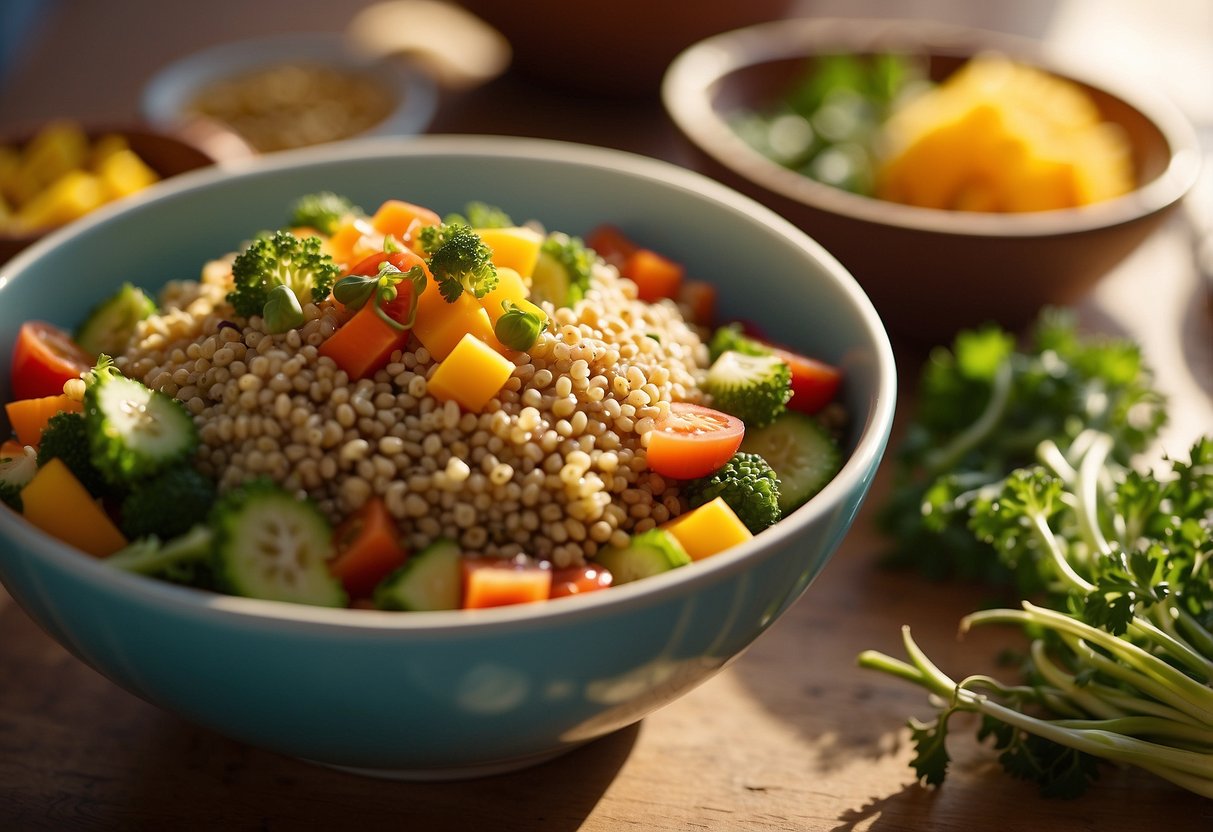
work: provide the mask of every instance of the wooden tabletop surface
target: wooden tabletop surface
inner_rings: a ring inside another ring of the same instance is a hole
[[[633,726],[531,770],[464,783],[412,784],[364,779],[244,746],[148,705],[93,672],[52,641],[0,589],[0,830],[352,829],[485,830],[915,830],[1016,832],[1020,830],[1207,830],[1213,827],[1213,804],[1140,772],[1109,768],[1088,794],[1074,801],[1044,801],[1032,786],[1007,779],[957,720],[950,778],[940,790],[924,789],[913,780],[906,718],[932,714],[920,689],[856,667],[855,656],[867,647],[898,653],[900,625],[906,624],[943,669],[959,674],[989,671],[997,648],[1014,640],[1005,633],[976,633],[958,642],[955,623],[983,601],[982,588],[933,583],[879,566],[883,542],[872,528],[872,513],[888,486],[887,465],[847,540],[809,592],[736,663],[689,695]],[[338,29],[358,3],[212,1],[193,18],[180,17],[177,5],[129,0],[119,3],[59,2],[34,40],[28,58],[0,86],[0,129],[60,115],[110,119],[135,115],[139,88],[150,71],[179,53],[226,38],[272,30],[285,5],[295,9],[290,28]],[[1180,453],[1213,423],[1213,305],[1194,265],[1190,235],[1178,216],[1119,268],[1079,308],[1084,326],[1138,337],[1172,401],[1171,422],[1158,449]],[[480,89],[444,99],[432,132],[475,132],[542,136],[615,146],[689,165],[689,156],[654,100],[604,102],[539,89],[509,74]],[[902,389],[910,390],[919,355],[901,350]],[[908,395],[900,405],[899,428],[913,409]]]

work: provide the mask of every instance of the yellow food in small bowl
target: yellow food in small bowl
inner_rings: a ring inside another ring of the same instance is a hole
[[[875,197],[891,201],[936,209],[993,212],[1016,212],[1071,208],[1123,195],[1135,187],[1129,144],[1119,128],[1102,120],[1094,101],[1075,83],[991,53],[975,57],[942,83],[927,90],[895,110],[882,129],[881,160],[876,169]]]
[[[63,121],[47,125],[23,146],[0,145],[0,233],[26,234],[59,226],[79,218],[107,202],[132,194],[158,181],[160,177],[130,146],[125,137],[116,133],[106,133],[92,140],[82,127],[72,122]]]

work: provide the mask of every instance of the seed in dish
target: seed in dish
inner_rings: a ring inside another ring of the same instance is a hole
[[[688,565],[744,542],[814,496],[841,466],[839,370],[776,346],[735,324],[712,328],[712,287],[684,277],[682,266],[605,225],[583,239],[531,223],[518,225],[500,209],[478,204],[447,216],[402,200],[388,200],[369,215],[335,194],[312,194],[298,201],[286,225],[204,265],[199,280],[169,282],[155,303],[132,285],[103,301],[71,335],[45,322],[24,326],[13,354],[14,401],[5,406],[17,437],[0,451],[0,495],[43,529],[121,568],[209,589],[281,601],[408,610],[493,606],[595,591]]]
[[[394,95],[378,81],[365,73],[328,66],[300,62],[277,64],[216,81],[199,92],[189,104],[190,112],[216,120],[229,126],[258,151],[268,152],[317,144],[348,138],[368,130],[385,119],[395,104]]]

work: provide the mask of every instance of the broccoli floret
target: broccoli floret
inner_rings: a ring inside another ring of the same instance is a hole
[[[771,350],[765,345],[755,339],[745,335],[742,325],[738,323],[731,323],[717,328],[713,333],[708,344],[710,361],[715,362],[725,351],[735,351],[744,355],[759,356],[772,354]]]
[[[150,536],[166,539],[182,535],[195,525],[205,520],[216,498],[216,487],[210,480],[189,465],[179,465],[134,484],[121,505],[121,529],[131,539]]]
[[[326,235],[334,234],[341,220],[349,216],[360,216],[364,213],[348,199],[332,192],[325,191],[306,195],[298,199],[290,209],[288,225],[291,228],[312,228]]]
[[[163,541],[157,536],[142,537],[102,561],[109,567],[154,577],[174,583],[207,589],[214,588],[212,561],[215,534],[212,529],[203,523],[191,528],[182,535]]]
[[[270,332],[283,332],[302,324],[302,315],[283,314],[283,291],[289,290],[294,302],[290,307],[298,309],[306,302],[320,302],[327,297],[333,283],[340,274],[340,269],[329,256],[322,251],[320,238],[313,236],[301,239],[288,232],[278,231],[270,236],[257,238],[234,260],[232,268],[234,287],[227,297],[237,314],[246,317],[264,315]],[[275,294],[277,287],[286,287]]]
[[[82,413],[60,412],[51,418],[43,432],[37,458],[39,468],[43,466],[52,459],[59,458],[91,495],[99,497],[110,491],[101,472],[93,463],[86,419]]]
[[[763,457],[757,454],[740,452],[736,454],[720,469],[710,476],[690,481],[683,486],[683,494],[692,509],[705,504],[719,496],[729,505],[751,532],[756,534],[779,520],[781,516],[779,482],[777,475]]]
[[[498,280],[496,269],[492,262],[492,251],[469,226],[459,223],[445,224],[423,228],[419,235],[422,249],[429,256],[428,265],[443,297],[449,303],[455,302],[465,290],[478,298],[482,298],[497,286]]]
[[[784,411],[792,393],[790,367],[775,355],[746,355],[730,349],[724,352],[709,368],[703,387],[710,393],[714,406],[740,419],[750,428],[759,428],[771,423]]]
[[[500,208],[476,200],[467,204],[464,215],[456,213],[449,214],[443,221],[447,224],[461,224],[476,229],[513,227],[515,224],[510,216]]]
[[[9,455],[0,455],[0,503],[4,503],[19,512],[23,510],[21,491],[37,472],[37,452],[30,446],[25,446],[19,454]]]
[[[129,485],[181,463],[195,451],[199,442],[198,431],[191,415],[179,401],[136,380],[125,377],[113,367],[105,355],[86,380],[84,411],[92,462],[110,485]]]
[[[593,267],[598,255],[591,249],[587,248],[581,239],[558,232],[552,232],[543,241],[531,281],[531,300],[537,303],[547,300],[557,307],[569,307],[583,298],[589,289]]]

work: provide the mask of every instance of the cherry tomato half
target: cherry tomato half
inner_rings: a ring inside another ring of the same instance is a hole
[[[46,322],[28,321],[21,326],[14,349],[11,374],[13,399],[27,399],[62,394],[64,383],[91,369],[94,363],[93,357],[76,344],[68,332]]]
[[[671,403],[670,415],[659,422],[650,436],[647,457],[649,468],[660,475],[677,479],[692,479],[708,475],[721,467],[737,452],[744,434],[744,423],[738,418],[703,406],[681,402]]]
[[[811,358],[776,347],[772,347],[774,354],[789,365],[791,373],[791,387],[793,394],[787,405],[789,409],[808,414],[816,413],[833,401],[838,392],[841,382],[842,374],[836,367]]]

